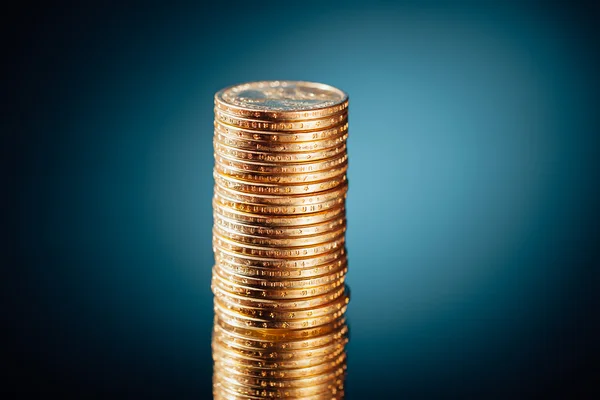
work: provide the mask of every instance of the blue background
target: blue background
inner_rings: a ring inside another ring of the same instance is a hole
[[[348,282],[351,288],[348,398],[501,398],[529,397],[551,393],[587,397],[592,373],[597,372],[597,312],[593,309],[598,252],[598,71],[597,8],[582,3],[534,2],[375,2],[344,2],[183,4],[96,5],[27,9],[8,15],[6,105],[2,130],[9,175],[8,266],[3,317],[10,339],[7,343],[8,382],[28,381],[26,385],[5,385],[2,390],[115,394],[119,397],[146,395],[207,398],[211,392],[210,336],[212,323],[211,265],[212,128],[214,91],[237,82],[268,79],[295,79],[325,82],[350,93],[349,180],[347,245],[350,259]]]

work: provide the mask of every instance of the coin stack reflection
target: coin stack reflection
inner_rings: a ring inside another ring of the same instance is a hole
[[[214,365],[213,392],[215,398],[230,399],[298,398],[307,399],[343,399],[348,331],[344,317],[350,294],[344,283],[347,266],[345,243],[345,200],[348,187],[346,173],[348,164],[346,150],[348,97],[344,92],[323,84],[292,81],[248,82],[221,90],[215,96],[214,148],[215,166],[213,246],[215,257],[212,282],[215,316],[212,344]]]

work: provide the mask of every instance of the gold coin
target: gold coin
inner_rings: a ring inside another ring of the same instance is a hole
[[[241,373],[232,368],[225,366],[220,366],[215,369],[215,374],[235,377],[236,380],[245,385],[252,386],[276,388],[287,388],[308,387],[313,385],[331,381],[337,379],[343,379],[345,374],[346,368],[343,366],[324,373],[306,377],[291,379],[275,379],[261,376],[257,377]]]
[[[258,358],[253,358],[240,355],[229,349],[214,342],[212,344],[213,353],[213,357],[217,359],[221,362],[234,361],[245,366],[252,366],[262,368],[266,368],[275,369],[279,368],[284,369],[291,369],[308,367],[318,365],[329,362],[337,358],[341,354],[345,352],[343,347],[333,351],[327,355],[300,359],[286,360],[265,360]]]
[[[339,318],[342,313],[345,312],[345,308],[341,313],[332,314],[332,315],[313,318],[301,321],[262,321],[254,320],[248,317],[241,317],[237,316],[232,313],[227,313],[215,305],[215,313],[220,319],[231,325],[251,329],[304,329],[308,327],[316,328],[317,327],[326,325]]]
[[[266,342],[262,344],[273,344],[269,347],[251,347],[247,346],[248,339],[239,339],[226,334],[221,331],[213,331],[213,340],[217,340],[229,347],[251,352],[255,352],[256,356],[259,356],[273,359],[278,358],[290,358],[302,356],[300,351],[305,352],[311,349],[316,349],[325,348],[325,346],[333,346],[337,343],[338,344],[346,345],[348,342],[348,333],[343,334],[327,335],[331,338],[327,341],[322,340],[323,344],[316,346],[294,349],[287,349],[284,351],[280,351],[279,348],[288,342]]]
[[[285,277],[261,276],[244,274],[238,271],[245,272],[241,269],[235,268],[228,264],[216,262],[214,268],[219,269],[219,274],[226,276],[230,281],[242,284],[248,283],[252,286],[257,286],[287,288],[298,288],[314,286],[327,283],[345,276],[348,270],[346,262],[337,264],[335,269],[327,270],[322,275],[304,276],[300,273],[289,274]]]
[[[220,359],[215,357],[214,363],[217,368],[223,367],[234,370],[242,374],[254,376],[261,376],[266,378],[281,379],[301,379],[319,374],[326,373],[341,367],[345,367],[346,359],[346,353],[342,352],[339,356],[329,361],[316,365],[293,369],[262,367],[258,367],[251,365],[237,363],[235,359]]]
[[[246,327],[241,327],[228,324],[227,320],[222,320],[218,315],[214,315],[214,326],[218,327],[229,334],[234,334],[240,337],[243,337],[249,340],[257,340],[261,341],[285,343],[291,346],[297,343],[315,339],[321,339],[328,335],[337,335],[342,328],[347,326],[345,319],[343,316],[334,321],[329,324],[320,326],[302,329],[266,329]]]
[[[323,223],[337,217],[345,215],[345,204],[320,212],[308,214],[290,215],[266,215],[250,213],[236,210],[223,206],[213,199],[213,211],[220,216],[243,223],[246,223],[265,227],[272,226],[292,226],[302,230],[303,226]]]
[[[214,400],[254,400],[257,399],[253,397],[233,395],[229,393],[225,393],[219,390],[213,391],[213,396]],[[340,390],[335,394],[315,395],[317,396],[303,397],[299,399],[303,400],[342,400],[345,398],[345,394],[344,390]],[[292,400],[294,398],[288,398],[288,400]]]
[[[307,153],[330,150],[346,144],[347,134],[319,141],[291,143],[289,142],[278,142],[256,141],[251,140],[234,138],[215,132],[214,141],[229,147],[252,152],[280,154],[293,153]]]
[[[282,369],[266,369],[234,365],[231,363],[223,363],[218,360],[214,363],[215,369],[215,373],[226,373],[257,380],[262,380],[266,382],[281,382],[288,385],[307,386],[311,384],[310,382],[318,381],[333,376],[344,378],[347,368],[345,361],[345,357],[339,357],[341,361],[337,360],[314,367],[301,368],[296,370]]]
[[[326,253],[335,248],[343,244],[345,228],[343,228],[329,234],[317,236],[313,239],[309,238],[267,239],[258,238],[256,239],[242,238],[238,235],[231,234],[227,232],[221,232],[215,227],[213,231],[214,246],[227,250],[244,254],[253,254],[266,257],[285,258],[294,258],[300,256],[298,252],[305,254],[309,257],[311,253],[303,253],[308,248],[316,254],[321,254]],[[224,245],[225,240],[229,242]]]
[[[331,86],[313,82],[295,81],[259,81],[236,85],[225,88],[216,93],[214,99],[215,107],[220,110],[238,116],[256,118],[262,120],[295,120],[321,118],[344,111],[348,108],[348,95],[342,91]]]
[[[232,138],[237,138],[245,140],[252,140],[275,143],[295,143],[310,142],[330,139],[344,134],[348,132],[348,122],[322,130],[315,130],[308,132],[271,132],[259,130],[254,130],[244,129],[228,125],[215,120],[214,123],[214,131]]]
[[[232,339],[221,333],[213,334],[213,340],[224,341],[228,347],[230,347],[255,353],[264,355],[260,357],[268,359],[275,359],[278,357],[285,357],[291,353],[297,357],[301,357],[300,353],[294,353],[294,351],[289,351],[285,353],[280,353],[275,346],[261,349],[236,346],[237,342],[241,342],[241,340],[232,343]],[[332,345],[339,344],[344,347],[348,342],[348,335],[346,334],[341,336],[337,336],[333,339],[326,343],[326,345]],[[257,371],[250,369],[243,372],[238,370],[236,374],[257,377],[264,377],[268,374],[265,374],[260,371]],[[299,350],[309,350],[312,348],[307,348]],[[254,353],[247,353],[252,354]]]
[[[326,202],[341,197],[345,198],[348,188],[348,183],[347,183],[326,191],[302,195],[269,195],[249,194],[240,192],[217,185],[214,185],[214,191],[227,198],[235,201],[253,204],[275,205],[298,206],[302,206]]]
[[[330,273],[347,267],[347,256],[343,254],[331,261],[321,264],[294,268],[290,267],[263,266],[243,264],[232,262],[229,256],[223,255],[219,251],[215,256],[215,263],[225,270],[246,276],[272,280],[283,279],[305,279]]]
[[[222,374],[215,377],[218,382],[222,384],[226,391],[231,391],[242,395],[257,396],[265,398],[271,398],[275,397],[286,398],[303,398],[307,396],[315,395],[323,393],[330,393],[333,388],[343,389],[343,381],[340,379],[336,379],[326,382],[305,387],[284,388],[270,387],[258,387],[246,385],[238,380],[234,376]]]
[[[221,332],[219,333],[214,333],[213,337],[218,338],[212,340],[217,340],[224,341],[228,346],[246,350],[251,351],[261,352],[266,355],[270,357],[269,354],[275,354],[278,356],[281,355],[285,356],[285,353],[279,353],[275,346],[266,348],[250,348],[246,346],[239,346],[239,342],[245,343],[245,340],[234,339]],[[333,339],[326,343],[328,345],[336,343],[347,343],[348,339],[348,335],[346,334],[341,336],[337,335],[336,336],[330,335]],[[284,344],[287,342],[278,342]],[[305,348],[300,350],[306,350]],[[288,352],[292,352],[290,349]]]
[[[236,242],[219,235],[213,231],[213,247],[233,252],[235,254],[255,256],[269,258],[287,258],[285,259],[293,258],[312,257],[331,252],[337,248],[343,246],[345,241],[345,236],[343,234],[335,239],[325,243],[300,247],[268,247],[243,244]]]
[[[217,262],[214,266],[215,272],[224,277],[230,282],[246,286],[261,288],[292,289],[310,288],[335,282],[342,278],[346,275],[347,269],[346,265],[338,269],[319,276],[313,277],[275,280],[271,278],[267,279],[259,277],[252,277],[245,275],[238,274],[230,270],[227,265],[221,265]]]
[[[339,247],[344,245],[345,240],[344,229],[338,231],[338,236],[325,243],[320,243],[312,245],[283,247],[275,247],[259,246],[240,243],[223,236],[213,230],[213,246],[237,253],[268,258],[295,258],[315,256],[329,252]]]
[[[332,252],[313,257],[307,257],[296,259],[276,259],[251,256],[236,253],[226,250],[214,247],[215,258],[221,261],[236,265],[251,267],[271,268],[280,269],[290,269],[309,268],[323,265],[335,262],[346,256],[346,251],[344,247],[339,248]]]
[[[315,203],[307,205],[298,206],[264,205],[259,205],[235,201],[224,197],[216,192],[213,199],[224,207],[253,214],[286,215],[290,216],[310,214],[324,211],[342,206],[345,199],[343,196],[336,199],[329,200],[323,203]]]
[[[340,287],[333,291],[320,295],[312,296],[300,299],[274,299],[252,298],[241,294],[237,294],[221,287],[212,281],[211,288],[216,297],[225,297],[233,301],[242,306],[247,306],[257,308],[263,308],[266,310],[290,310],[303,309],[313,307],[320,307],[333,301],[348,292],[347,287]]]
[[[334,157],[346,151],[346,143],[341,144],[337,147],[307,152],[294,152],[282,153],[264,152],[244,150],[225,145],[213,139],[213,146],[215,154],[223,157],[240,160],[275,163],[279,162],[283,163],[310,162]]]
[[[335,239],[345,232],[345,226],[330,232],[310,236],[279,238],[272,238],[250,235],[240,234],[234,231],[220,227],[219,225],[214,225],[213,231],[217,234],[221,236],[237,242],[251,245],[271,247],[288,247],[307,246],[325,243]]]
[[[248,147],[248,150],[257,150],[262,147],[266,151],[283,152],[312,151],[316,149],[322,149],[330,147],[335,147],[335,143],[340,144],[346,141],[348,134],[348,122],[323,130],[315,130],[308,132],[271,132],[267,131],[243,129],[224,124],[215,119],[213,133],[215,139],[227,145],[234,147]],[[231,140],[231,144],[226,142]]]
[[[216,183],[223,187],[243,192],[252,194],[256,193],[261,194],[300,195],[319,192],[329,190],[338,186],[346,182],[345,166],[338,169],[334,169],[334,175],[324,179],[304,182],[277,182],[276,179],[287,179],[285,175],[275,176],[270,176],[269,179],[258,180],[251,180],[252,177],[264,176],[263,175],[251,174],[240,176],[229,175],[216,165],[212,173]],[[296,179],[293,176],[289,179]]]
[[[224,124],[245,129],[249,129],[276,132],[303,132],[315,130],[320,130],[343,124],[347,121],[348,115],[346,110],[339,113],[322,118],[293,121],[263,121],[255,119],[249,119],[226,113],[216,108],[214,109],[215,119]]]
[[[238,304],[230,299],[226,296],[215,297],[214,302],[221,303],[223,307],[227,308],[240,315],[267,320],[284,321],[291,321],[323,316],[333,314],[345,308],[349,302],[349,296],[344,296],[340,297],[329,303],[324,304],[318,307],[305,309],[284,310],[276,309],[271,309]]]
[[[233,324],[234,326],[259,329],[302,329],[308,327],[316,327],[328,324],[340,317],[346,310],[346,306],[339,312],[329,315],[301,320],[284,321],[264,320],[259,320],[244,316],[238,316],[233,312],[227,313],[216,304],[214,310],[218,316],[229,324]]]
[[[273,289],[259,288],[246,285],[242,285],[234,283],[217,273],[213,273],[213,284],[228,292],[247,296],[259,299],[297,299],[309,296],[316,296],[326,294],[333,291],[344,284],[344,279],[343,277],[333,282],[323,285],[299,289]]]
[[[278,351],[290,351],[303,349],[323,346],[334,342],[348,336],[348,327],[344,324],[337,326],[331,331],[320,336],[302,339],[290,340],[270,340],[243,335],[237,331],[238,327],[228,327],[228,329],[223,328],[219,324],[215,324],[213,328],[213,334],[221,337],[229,342],[230,344],[249,349],[258,349]]]
[[[330,392],[325,392],[312,395],[306,395],[297,397],[280,395],[265,392],[260,392],[260,396],[255,396],[248,394],[242,394],[230,389],[226,382],[217,381],[213,386],[213,395],[215,399],[234,400],[263,400],[266,398],[284,398],[288,400],[335,400],[344,398],[344,390],[343,389],[332,388]]]
[[[216,388],[213,388],[213,396],[214,400],[264,400],[264,398],[244,395],[234,394],[227,392],[223,391],[220,387]],[[300,400],[342,400],[345,398],[345,394],[344,390],[339,390],[335,393],[330,393],[320,394],[312,396],[305,396],[297,398],[289,397],[286,399],[291,400],[297,399]]]
[[[272,163],[249,161],[244,161],[215,154],[215,162],[227,168],[231,168],[235,170],[246,172],[251,172],[259,174],[307,174],[324,171],[340,166],[345,164],[348,158],[347,153],[343,152],[329,158],[308,162],[286,163],[276,162]]]
[[[223,187],[248,193],[269,194],[285,194],[289,195],[314,193],[328,190],[337,187],[346,182],[347,178],[344,170],[344,172],[324,181],[292,184],[290,183],[283,184],[273,183],[264,183],[252,182],[226,175],[215,169],[212,173],[216,183]]]
[[[278,205],[268,205],[254,204],[243,202],[239,202],[225,197],[216,191],[213,197],[216,202],[220,203],[223,207],[254,214],[285,215],[291,216],[296,215],[310,214],[323,211],[342,206],[345,200],[345,196],[340,197],[326,201],[322,203],[315,203],[303,205],[294,205],[290,206]]]
[[[320,357],[327,356],[343,348],[347,344],[348,340],[347,336],[342,337],[323,346],[282,352],[271,349],[250,349],[242,346],[238,346],[227,339],[227,335],[213,335],[212,340],[220,346],[223,346],[231,351],[244,357],[268,360],[271,361],[280,361],[296,359],[303,359],[313,357]]]
[[[327,274],[334,273],[346,274],[348,269],[347,264],[345,259],[328,264],[304,269],[278,269],[258,268],[235,265],[217,261],[215,264],[228,273],[232,273],[246,277],[271,281],[279,279],[309,279],[319,277]]]
[[[258,388],[266,388],[272,390],[278,390],[304,388],[309,388],[317,385],[329,383],[332,384],[337,384],[337,381],[345,379],[344,373],[336,371],[299,380],[278,380],[250,377],[233,373],[230,369],[223,368],[219,368],[215,370],[215,380],[227,383],[229,378],[230,379],[239,384],[247,387]]]
[[[246,349],[232,346],[227,343],[222,341],[220,337],[215,336],[213,339],[214,344],[227,349],[241,357],[257,359],[273,362],[296,360],[304,360],[313,357],[328,357],[333,353],[343,350],[348,341],[347,337],[342,338],[325,346],[318,348],[311,348],[283,353],[272,350],[252,349]]]
[[[287,299],[291,301],[301,299],[307,297],[315,297],[329,295],[332,293],[337,293],[336,290],[342,287],[344,283],[344,278],[338,281],[330,284],[306,289],[289,289],[285,290],[263,289],[234,284],[221,277],[217,274],[213,274],[211,287],[215,287],[221,289],[221,295],[232,294],[263,301],[261,303],[266,309],[269,304],[264,301],[268,299],[274,301]],[[324,298],[322,301],[325,302]]]
[[[343,349],[347,341],[347,338],[342,341],[329,345],[322,349],[309,349],[296,353],[291,352],[283,354],[284,353],[267,352],[256,350],[244,350],[237,348],[230,347],[225,344],[219,342],[217,345],[229,349],[234,353],[246,358],[252,358],[263,359],[272,362],[280,362],[295,359],[300,359],[304,360],[308,357],[312,357],[307,355],[309,354],[314,355],[314,357],[328,357],[333,352],[338,352]],[[276,354],[276,356],[271,356],[271,354]],[[289,356],[289,358],[285,358],[285,356]]]
[[[227,178],[231,177],[251,183],[274,185],[306,185],[333,179],[346,174],[348,165],[345,163],[335,168],[331,168],[325,171],[317,171],[312,173],[300,174],[265,174],[245,171],[223,166],[223,165],[217,162],[214,167],[214,171]],[[297,193],[308,189],[300,189]]]
[[[264,388],[250,387],[245,387],[238,379],[237,384],[232,380],[240,376],[234,376],[230,379],[225,378],[226,374],[221,373],[222,369],[215,368],[215,372],[213,376],[213,385],[227,393],[246,396],[244,399],[265,398],[308,399],[331,399],[332,394],[337,393],[342,390],[345,382],[345,373],[336,378],[320,384],[305,386],[282,388],[269,388],[266,384]],[[326,394],[330,397],[312,397],[315,396],[322,396]],[[243,390],[257,390],[254,393]],[[314,394],[310,392],[314,390]]]
[[[344,306],[337,312],[317,317],[313,317],[304,319],[290,320],[281,321],[277,320],[253,318],[240,314],[221,306],[219,302],[215,300],[214,309],[215,313],[222,319],[227,321],[227,323],[237,326],[250,327],[265,329],[300,329],[328,324],[340,317],[346,310],[346,306]]]
[[[317,235],[326,232],[339,229],[346,226],[346,219],[343,217],[338,217],[316,224],[298,227],[280,226],[268,227],[243,223],[227,218],[215,213],[213,214],[214,224],[224,229],[240,234],[250,235],[260,237],[280,238],[301,237]]]
[[[341,282],[345,279],[346,273],[346,269],[320,276],[306,279],[286,280],[275,281],[259,278],[251,278],[246,276],[234,274],[220,267],[218,263],[213,266],[213,273],[230,283],[244,288],[262,290],[287,292],[290,291],[307,291],[312,295],[313,289],[328,285],[340,286]]]
[[[223,382],[234,385],[245,386],[249,388],[269,388],[276,391],[281,389],[300,390],[311,390],[329,385],[339,387],[344,383],[346,373],[339,367],[314,376],[310,376],[298,379],[279,379],[270,377],[256,378],[246,375],[229,371],[234,370],[221,364],[217,364],[214,369],[213,380]],[[307,380],[315,382],[307,385]]]
[[[307,141],[299,141],[295,142],[266,140],[259,140],[242,138],[225,133],[218,129],[214,130],[214,140],[227,146],[243,150],[263,152],[283,153],[292,152],[313,152],[337,147],[345,143],[348,137],[348,133],[343,133],[336,136],[332,136],[326,139]]]

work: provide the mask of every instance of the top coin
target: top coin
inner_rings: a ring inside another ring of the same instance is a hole
[[[229,87],[221,90],[215,94],[215,104],[218,109],[236,116],[249,117],[268,120],[298,120],[324,117],[338,113],[348,108],[348,95],[344,92],[331,86],[319,83],[300,81],[260,81],[246,83]]]

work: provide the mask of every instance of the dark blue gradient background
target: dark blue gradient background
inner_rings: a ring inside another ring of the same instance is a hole
[[[350,94],[349,182],[347,243],[350,257],[349,284],[351,288],[348,398],[527,398],[551,393],[586,398],[598,365],[597,310],[593,308],[598,262],[599,105],[597,9],[583,4],[547,2],[415,2],[230,3],[182,6],[173,3],[29,8],[6,16],[4,39],[9,71],[3,90],[8,96],[2,127],[11,186],[7,273],[3,321],[10,340],[6,344],[9,382],[25,384],[3,386],[2,390],[114,394],[118,397],[149,395],[206,398],[211,394],[210,336],[212,323],[211,265],[213,93],[224,86],[249,80],[294,79],[318,81],[337,86]]]

